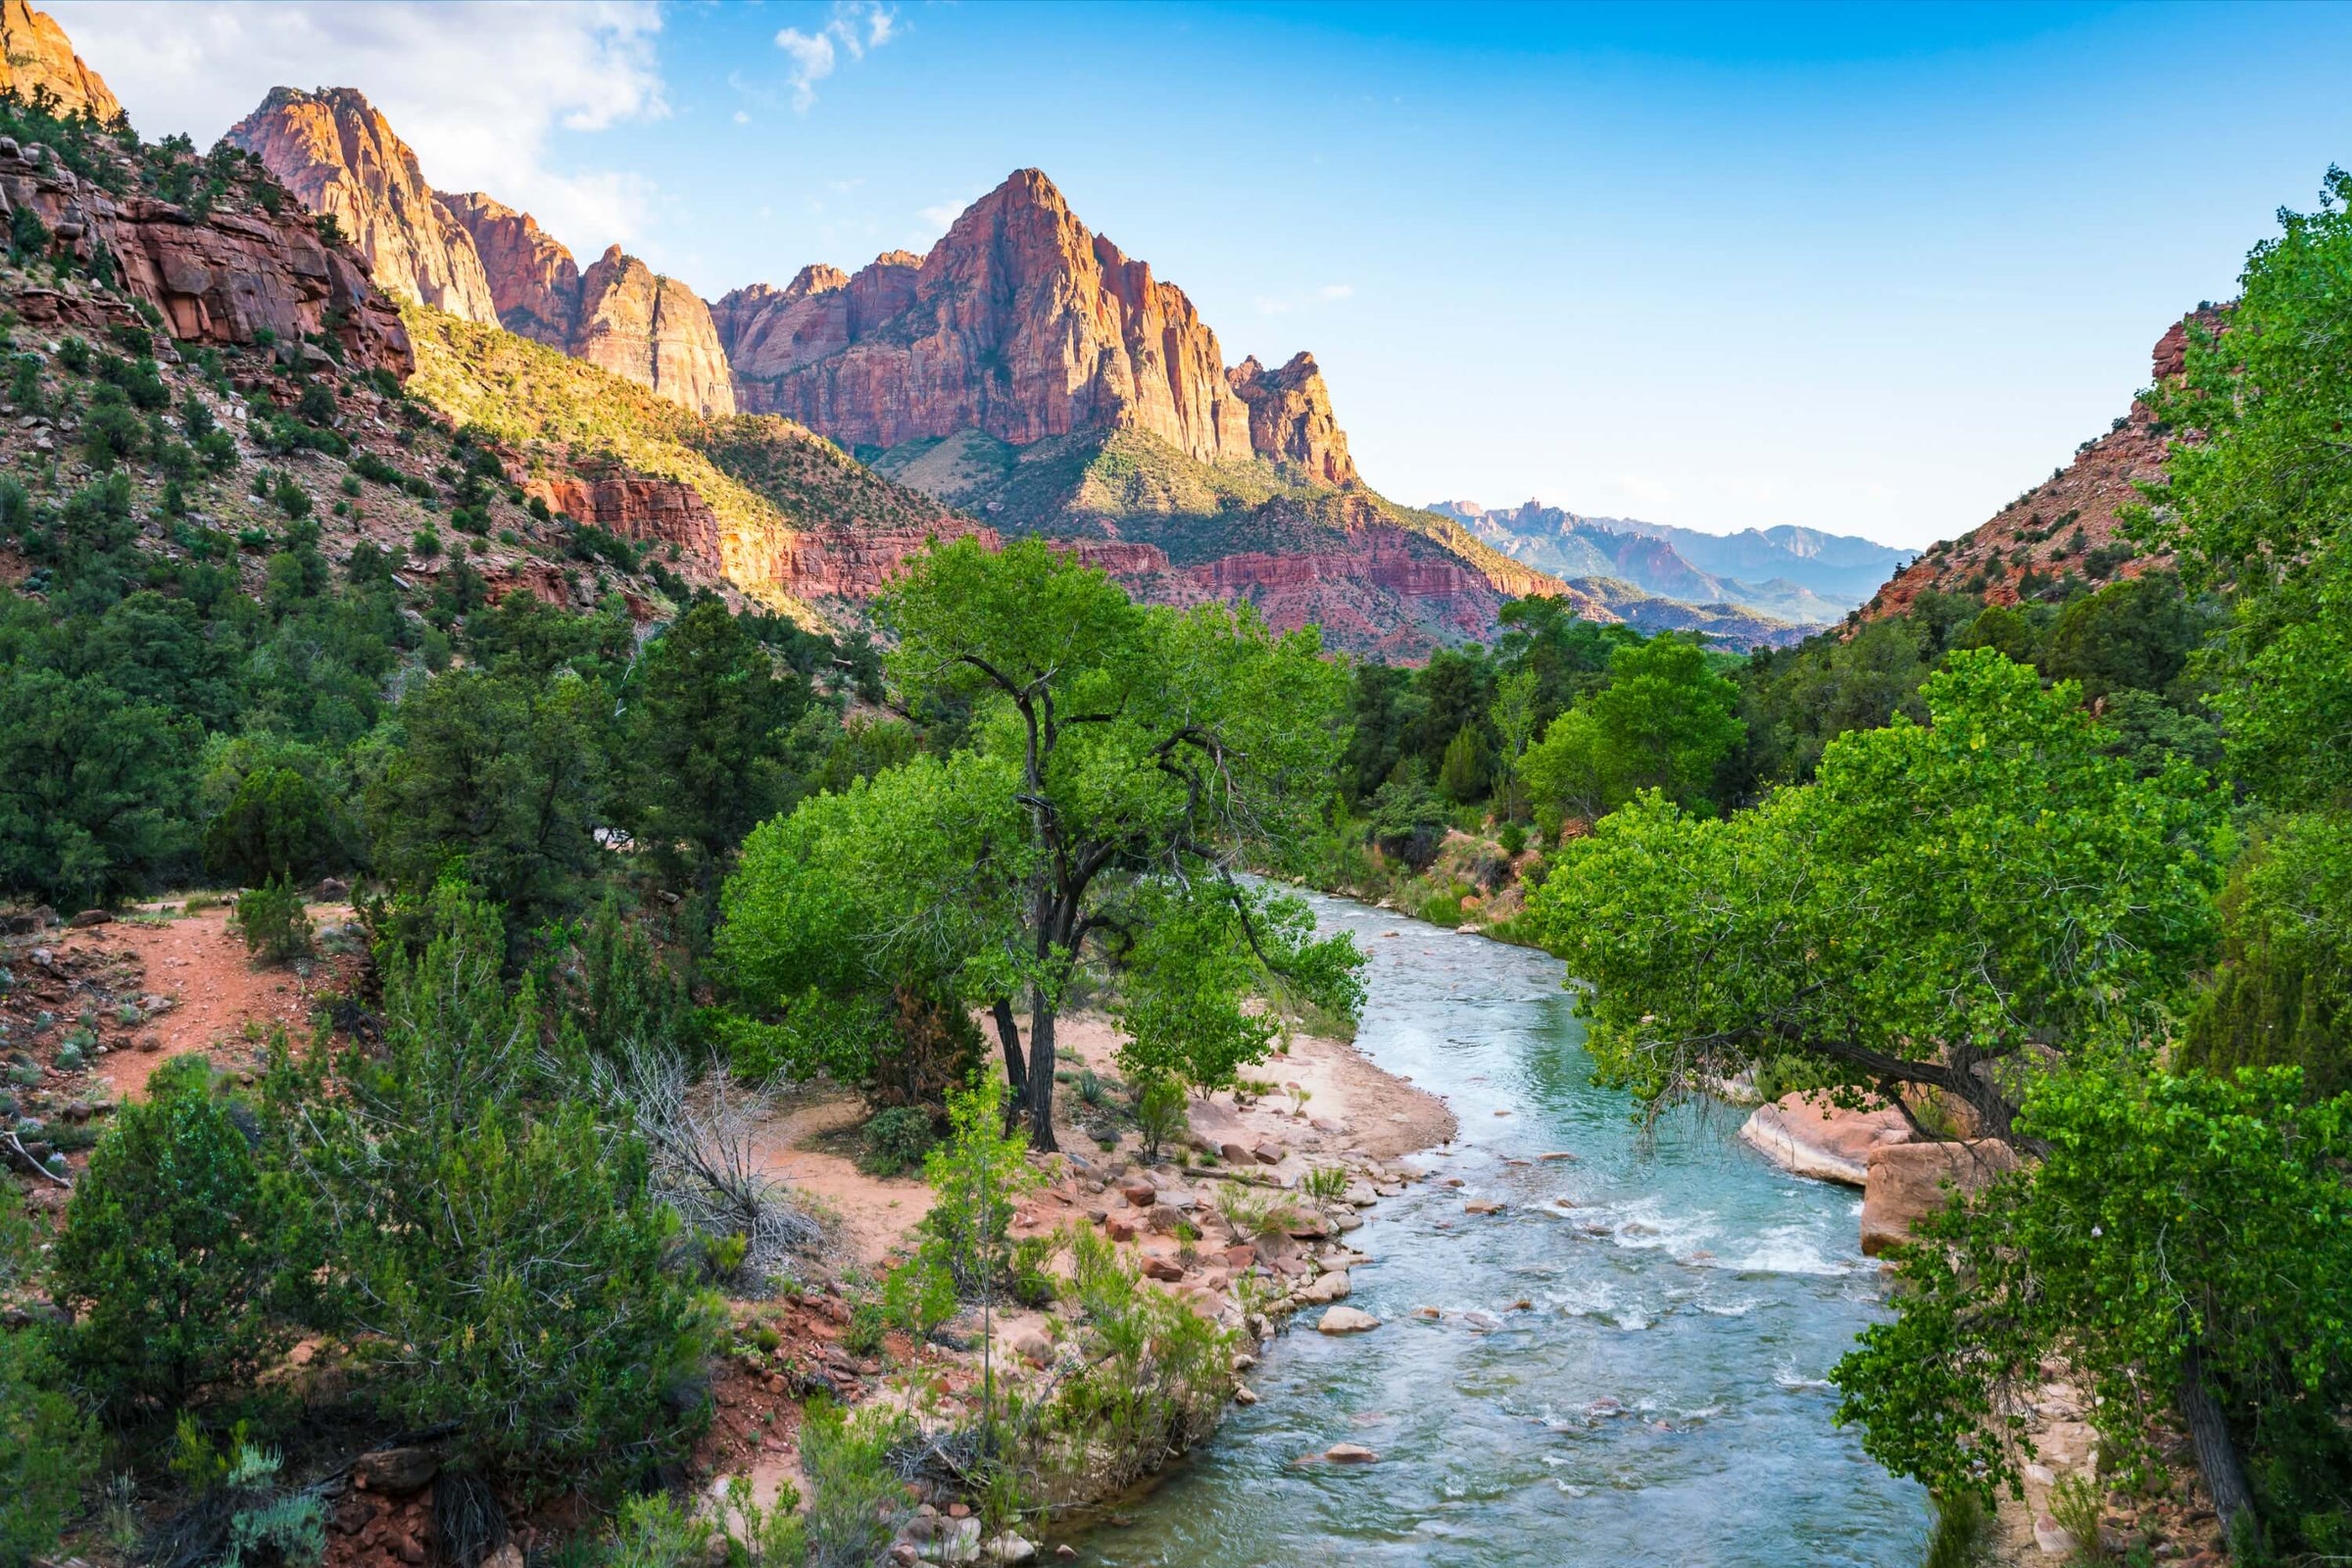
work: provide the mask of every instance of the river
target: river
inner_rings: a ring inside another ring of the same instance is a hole
[[[1371,958],[1358,1047],[1375,1064],[1446,1098],[1462,1126],[1449,1153],[1418,1156],[1436,1178],[1381,1204],[1350,1241],[1377,1260],[1356,1270],[1350,1302],[1385,1320],[1377,1332],[1337,1340],[1313,1333],[1311,1312],[1270,1345],[1252,1379],[1263,1402],[1234,1409],[1216,1437],[1133,1511],[1131,1524],[1093,1531],[1081,1557],[1106,1568],[1289,1568],[1295,1564],[1564,1565],[1916,1565],[1931,1518],[1926,1493],[1880,1470],[1831,1419],[1836,1394],[1823,1380],[1858,1329],[1884,1310],[1881,1277],[1857,1250],[1857,1194],[1782,1174],[1734,1138],[1740,1113],[1724,1107],[1683,1109],[1646,1134],[1632,1122],[1627,1096],[1595,1087],[1560,964],[1548,956],[1317,896],[1321,923],[1352,932]],[[1360,1468],[1294,1462],[1342,1441],[1373,1447],[1380,1461]],[[1466,1199],[1503,1200],[1500,1216],[1466,1216]]]

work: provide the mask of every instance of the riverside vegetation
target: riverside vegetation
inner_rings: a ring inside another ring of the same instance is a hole
[[[1568,959],[1602,1067],[1656,1105],[1734,1074],[1919,1108],[2030,1154],[2026,1167],[1939,1215],[1901,1256],[1892,1312],[1838,1368],[1843,1419],[1960,1521],[2018,1481],[2024,1392],[2060,1362],[2097,1389],[2105,1487],[2170,1489],[2185,1451],[2242,1560],[2352,1552],[2352,465],[2344,454],[2352,178],[2249,259],[2244,296],[2153,398],[2179,442],[2139,526],[2178,568],[2008,606],[1928,594],[1901,615],[1746,660],[1516,601],[1492,647],[1445,650],[1416,671],[1342,662],[1227,608],[1151,609],[1042,542],[933,547],[877,607],[890,653],[732,607],[617,541],[515,500],[510,432],[453,423],[410,390],[258,352],[165,362],[152,328],[15,350],[10,398],[78,430],[83,472],[27,458],[0,489],[0,887],[26,904],[110,905],[166,887],[243,887],[241,924],[266,961],[311,946],[297,888],[354,876],[367,960],[311,1039],[278,1038],[250,1084],[186,1057],[165,1065],[87,1151],[34,1157],[8,1102],[21,1182],[72,1192],[53,1223],[0,1193],[0,1563],[74,1548],[126,1560],[319,1562],[324,1474],[380,1440],[425,1433],[448,1455],[436,1528],[463,1568],[502,1549],[509,1515],[563,1519],[565,1562],[863,1563],[891,1545],[914,1478],[970,1506],[992,1539],[1040,1508],[1136,1478],[1205,1432],[1232,1388],[1230,1343],[1090,1233],[1014,1242],[1011,1206],[1054,1146],[1058,1024],[1087,996],[1119,1020],[1125,1118],[1155,1123],[1185,1091],[1240,1087],[1298,1019],[1345,1021],[1359,1001],[1357,951],[1247,867],[1391,896],[1442,920],[1494,919]],[[826,1075],[864,1091],[893,1162],[921,1155],[935,1200],[908,1255],[846,1310],[862,1351],[1045,1297],[1071,1307],[1074,1370],[1040,1395],[983,1380],[976,1407],[809,1398],[800,1437],[808,1508],[679,1503],[749,1298],[793,1296],[814,1227],[690,1110],[729,1085]],[[471,563],[504,533],[612,589],[588,611],[488,586]],[[443,550],[437,522],[400,550],[340,541],[369,515],[430,502],[468,547],[422,588],[406,568]],[[136,138],[18,104],[0,128],[99,165]],[[257,424],[265,466],[219,422],[234,379],[286,394]],[[365,403],[407,436],[392,456],[353,450],[338,411]],[[137,153],[158,182],[212,167],[171,148]],[[65,280],[26,231],[16,261]],[[642,638],[623,587],[662,612]],[[1236,1236],[1274,1221],[1232,1198]]]

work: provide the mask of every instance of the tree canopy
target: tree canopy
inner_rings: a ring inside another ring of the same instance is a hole
[[[1960,653],[1923,688],[1931,721],[1850,733],[1830,744],[1814,783],[1783,790],[1726,822],[1692,817],[1657,793],[1646,794],[1563,851],[1556,871],[1529,903],[1537,931],[1592,988],[1580,1002],[1602,1064],[1654,1100],[1785,1053],[1810,1056],[1856,1090],[1930,1085],[1964,1101],[1992,1132],[2007,1128],[2034,1063],[2096,1040],[2149,1040],[2182,996],[2188,971],[2211,953],[2223,797],[2194,769],[2179,762],[2149,780],[2102,751],[2100,731],[2067,682],[2045,689],[2031,669],[1986,650]]]

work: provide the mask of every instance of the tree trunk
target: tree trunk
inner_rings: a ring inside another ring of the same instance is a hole
[[[1002,1042],[1007,1077],[1008,1092],[1004,1132],[1009,1135],[1021,1115],[1027,1101],[1028,1084],[1017,1021],[1009,998],[1000,996],[993,1004],[993,1016]]]
[[[2206,1376],[2199,1348],[2192,1341],[2184,1357],[2179,1394],[2179,1406],[2188,1428],[2197,1462],[2227,1541],[2234,1551],[2241,1528],[2257,1528],[2250,1492],[2225,1415]]]
[[[1041,1152],[1054,1152],[1057,1150],[1053,1124],[1052,1105],[1055,1057],[1054,1037],[1054,1004],[1042,986],[1033,988],[1028,1091],[1031,1148]]]

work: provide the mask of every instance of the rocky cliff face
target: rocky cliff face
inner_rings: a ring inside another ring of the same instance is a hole
[[[530,218],[479,194],[446,198],[429,188],[414,153],[359,92],[345,87],[307,93],[280,86],[225,138],[257,156],[311,211],[330,214],[360,248],[381,289],[477,322],[505,326],[632,379],[701,414],[732,414],[735,404],[723,354],[706,305],[680,282],[658,275],[615,246],[586,271]]]
[[[497,322],[510,331],[558,349],[565,349],[580,312],[581,274],[570,252],[540,227],[535,219],[478,193],[440,194],[440,199],[470,234],[486,278]]]
[[[1316,483],[1348,488],[1359,481],[1343,432],[1337,424],[1327,387],[1311,354],[1301,351],[1278,370],[1267,373],[1253,356],[1228,372],[1229,382],[1248,407],[1252,450],[1279,465],[1296,467]]]
[[[726,415],[736,412],[725,360],[708,306],[681,282],[655,274],[645,264],[613,245],[580,276],[580,309],[565,348],[573,356],[647,386],[660,395],[705,415]]]
[[[0,136],[0,220],[21,209],[35,214],[51,236],[51,251],[88,265],[102,250],[111,257],[125,295],[158,307],[171,337],[202,344],[251,345],[266,327],[286,352],[323,353],[304,340],[332,329],[352,365],[407,374],[413,360],[398,311],[371,283],[355,253],[322,245],[306,216],[290,206],[276,215],[240,203],[221,203],[201,219],[182,208],[138,195],[118,196],[75,175],[57,159],[33,160],[11,139]],[[74,290],[27,288],[18,294],[14,307],[26,322],[103,330],[122,306]]]
[[[740,291],[723,302],[744,408],[783,414],[849,445],[891,446],[975,428],[1017,446],[1092,428],[1147,430],[1199,462],[1251,457],[1249,408],[1228,382],[1217,341],[1185,295],[1082,224],[1045,174],[1025,169],[967,210],[918,266],[894,253],[844,281],[838,271],[809,270],[783,291]]]
[[[68,115],[85,109],[101,122],[111,122],[123,113],[121,105],[102,78],[78,57],[63,27],[47,15],[31,8],[24,0],[5,0],[0,5],[0,92],[11,92],[30,103],[44,91],[54,99],[58,111]]]
[[[224,140],[255,155],[312,211],[332,216],[366,258],[377,287],[399,298],[415,300],[473,320],[495,322],[498,317],[479,257],[465,225],[426,185],[415,154],[360,92],[346,87],[312,92],[274,87],[257,110],[226,131]]]
[[[2073,461],[2046,481],[2032,487],[1968,535],[1935,546],[1886,583],[1862,612],[1866,619],[1903,612],[1925,590],[1981,593],[1988,603],[2012,605],[2075,575],[2094,586],[2170,565],[2171,557],[2139,555],[2121,529],[2121,512],[2142,500],[2138,486],[2162,476],[2167,441],[2146,405],[2136,400],[2106,433],[2081,444]],[[2220,311],[2194,314],[2174,324],[2153,347],[2151,374],[2159,383],[2180,375],[2191,322],[2217,327],[2226,318]]]

